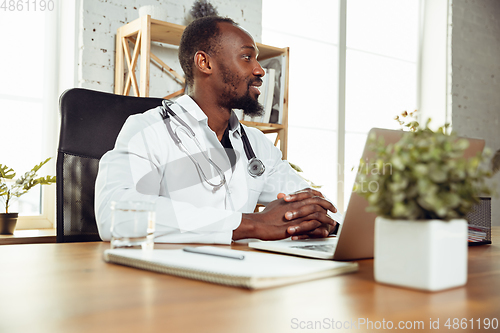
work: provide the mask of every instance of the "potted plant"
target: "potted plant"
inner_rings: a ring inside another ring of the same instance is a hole
[[[1,164],[0,165],[0,197],[4,201],[5,209],[5,213],[0,213],[0,234],[13,234],[17,222],[18,214],[9,212],[9,208],[14,198],[18,198],[29,191],[30,189],[39,184],[44,185],[52,184],[56,182],[56,176],[49,176],[37,178],[37,173],[40,168],[48,162],[52,158],[47,158],[46,160],[35,166],[29,171],[19,178],[15,180],[13,180],[16,174],[13,169]],[[6,182],[12,182],[13,184],[9,186]]]
[[[362,161],[356,182],[355,191],[368,200],[368,209],[378,215],[375,221],[374,275],[376,281],[389,284],[433,291],[464,285],[467,280],[467,223],[464,217],[479,200],[480,195],[488,195],[492,192],[485,182],[486,178],[491,177],[492,172],[481,167],[484,157],[480,155],[467,159],[462,156],[469,144],[468,140],[458,138],[446,125],[433,132],[429,127],[429,120],[423,128],[414,120],[407,122],[397,117],[398,122],[411,130],[405,132],[397,143],[386,146],[383,141],[373,137],[369,138],[370,147],[375,153],[375,159],[368,161]],[[378,185],[366,187],[367,183]],[[403,116],[414,116],[405,112]]]

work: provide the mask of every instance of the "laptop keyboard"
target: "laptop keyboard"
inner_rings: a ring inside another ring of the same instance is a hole
[[[295,248],[309,250],[324,252],[328,252],[330,253],[334,251],[335,245],[331,244],[325,245],[327,244],[323,245],[309,245],[295,246],[291,246],[291,248]]]

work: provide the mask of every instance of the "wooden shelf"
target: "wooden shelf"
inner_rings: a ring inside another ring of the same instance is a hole
[[[149,15],[145,15],[117,29],[115,75],[115,94],[129,95],[131,90],[137,97],[149,97],[150,83],[150,64],[152,60],[160,65],[166,72],[170,73],[173,79],[183,85],[185,80],[182,75],[178,73],[151,52],[151,42],[158,42],[178,46],[185,27],[181,25],[171,23],[153,19]],[[265,133],[277,133],[276,146],[279,141],[284,160],[287,156],[288,116],[288,79],[289,57],[289,48],[280,48],[263,44],[257,43],[259,50],[259,60],[263,60],[284,55],[285,81],[283,99],[283,104],[281,124],[269,124],[241,121],[245,125],[257,128]],[[181,89],[163,98],[172,98],[183,94],[185,89]],[[139,81],[136,77],[136,66],[139,66]],[[125,78],[125,67],[129,69]]]

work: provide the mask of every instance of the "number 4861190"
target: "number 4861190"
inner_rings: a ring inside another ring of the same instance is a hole
[[[3,0],[0,6],[0,10],[13,12],[14,11],[18,12],[29,11],[46,11],[46,10],[50,11],[54,10],[55,4],[53,0]]]
[[[457,318],[448,318],[444,326],[450,329],[490,329],[490,328],[495,330],[499,328],[499,323],[497,318],[489,319],[490,318],[478,319],[475,320],[473,319],[462,318],[461,320]]]

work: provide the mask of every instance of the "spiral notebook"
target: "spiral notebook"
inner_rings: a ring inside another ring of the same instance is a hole
[[[181,249],[173,250],[156,249],[150,252],[137,249],[113,249],[104,251],[104,260],[108,262],[171,275],[225,285],[253,289],[268,288],[310,280],[318,279],[356,271],[358,267],[357,263],[314,260],[288,256],[254,252],[232,250],[208,246],[198,247],[216,254],[210,255],[186,252]],[[240,255],[244,258],[240,260],[224,257],[224,255],[232,256]]]

